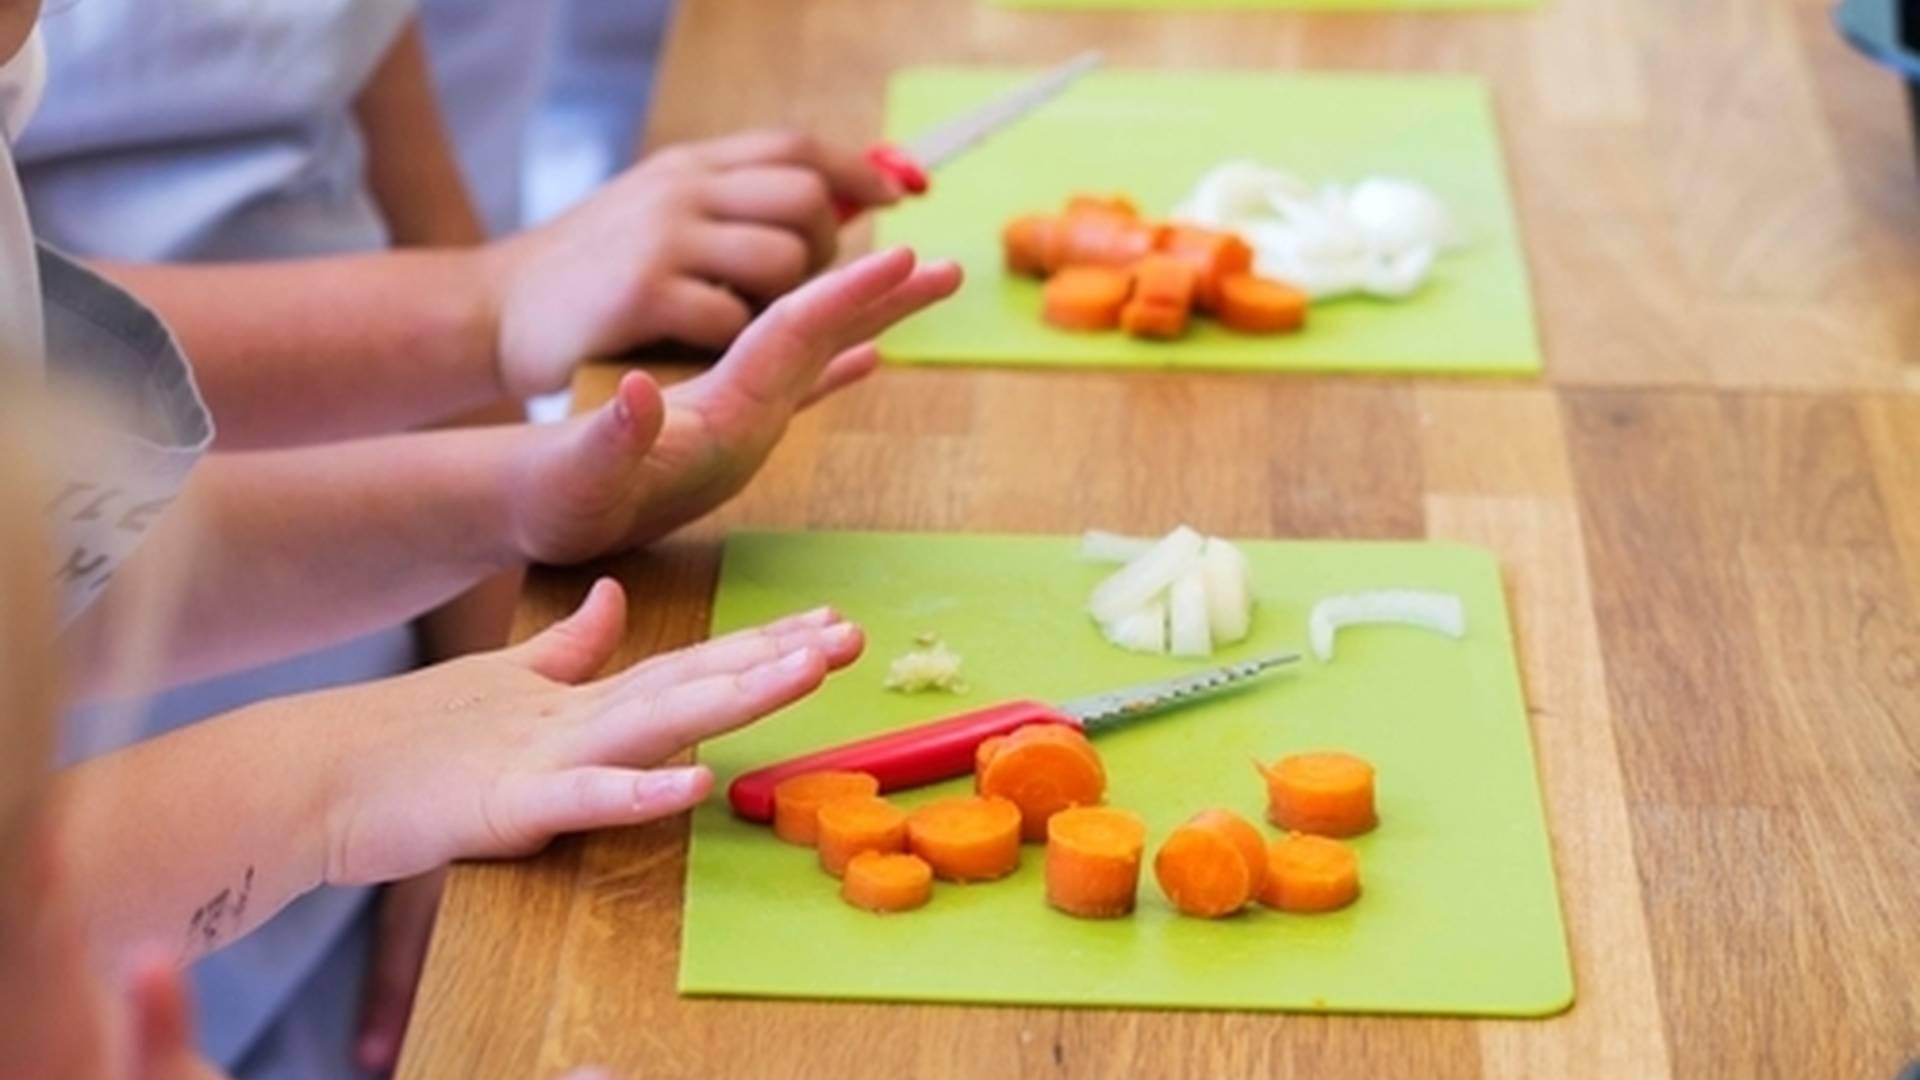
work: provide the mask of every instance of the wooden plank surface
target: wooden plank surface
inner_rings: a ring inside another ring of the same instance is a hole
[[[528,633],[568,608],[594,572],[615,572],[638,598],[624,659],[697,640],[705,624],[720,536],[728,525],[1037,531],[1154,527],[1184,517],[1240,535],[1449,538],[1491,546],[1506,568],[1580,993],[1566,1016],[1530,1022],[684,1000],[675,994],[685,827],[677,822],[570,841],[526,863],[456,868],[436,936],[401,1075],[551,1077],[590,1062],[636,1077],[777,1076],[1892,1076],[1920,1045],[1920,518],[1920,196],[1897,83],[1854,57],[1830,33],[1824,4],[1789,0],[1555,0],[1523,16],[1023,15],[965,1],[685,0],[662,71],[652,136],[658,143],[764,124],[798,124],[858,144],[877,133],[886,72],[920,62],[1041,63],[1096,43],[1118,64],[1474,72],[1495,84],[1547,345],[1549,376],[1539,384],[893,369],[804,416],[741,499],[658,550],[586,569],[534,574],[520,623]],[[581,401],[603,400],[618,372],[600,366],[578,380]]]

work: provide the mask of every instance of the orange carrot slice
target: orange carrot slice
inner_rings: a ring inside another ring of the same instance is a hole
[[[1143,259],[1134,267],[1134,291],[1121,313],[1121,328],[1135,336],[1157,338],[1177,337],[1184,332],[1193,305],[1195,277],[1190,265],[1174,257],[1155,255]]]
[[[1107,330],[1119,325],[1121,311],[1132,291],[1132,275],[1127,270],[1109,266],[1074,266],[1064,268],[1047,280],[1043,290],[1043,316],[1047,322],[1064,329],[1088,331]]]
[[[1049,274],[1071,266],[1092,265],[1127,267],[1153,252],[1159,240],[1161,228],[1108,213],[1089,213],[1081,212],[1064,216],[1055,220],[1044,256],[1044,268]]]
[[[1226,837],[1234,846],[1247,866],[1252,882],[1253,893],[1257,895],[1266,878],[1267,842],[1258,828],[1242,816],[1223,809],[1209,809],[1196,814],[1187,821],[1186,826],[1214,830]]]
[[[1010,272],[1042,277],[1048,272],[1047,261],[1058,219],[1047,215],[1029,214],[1016,217],[1002,228],[1002,240],[1006,266]]]
[[[1309,299],[1306,293],[1284,283],[1247,274],[1234,274],[1221,280],[1216,315],[1223,326],[1244,333],[1273,333],[1299,330],[1305,323]]]
[[[1374,790],[1374,768],[1366,761],[1350,754],[1330,751],[1295,755],[1283,758],[1272,767],[1256,764],[1267,782],[1269,797],[1268,819],[1283,829],[1332,837],[1347,837],[1367,832],[1377,825]]]
[[[1337,840],[1300,833],[1291,833],[1267,848],[1268,879],[1259,897],[1263,904],[1283,911],[1313,913],[1335,910],[1353,902],[1360,890],[1358,856],[1349,846]]]
[[[1085,918],[1110,918],[1130,913],[1134,908],[1145,835],[1144,821],[1129,811],[1105,807],[1084,806],[1059,811],[1048,820],[1046,858],[1046,893],[1049,905],[1068,914]]]
[[[853,857],[847,865],[840,894],[851,905],[871,912],[884,913],[907,911],[923,906],[930,899],[932,886],[932,869],[925,861],[911,854],[886,854],[875,852],[864,852]]]
[[[1232,233],[1187,226],[1172,226],[1159,236],[1158,250],[1187,263],[1196,273],[1195,304],[1203,312],[1214,312],[1220,303],[1222,282],[1229,276],[1249,273],[1253,262],[1253,250],[1244,240]]]
[[[1082,193],[1071,196],[1066,204],[1065,213],[1069,216],[1086,213],[1105,214],[1136,222],[1140,217],[1139,210],[1130,198],[1122,194],[1100,195]]]
[[[999,749],[1005,745],[1008,737],[1004,735],[990,736],[977,745],[975,755],[975,792],[980,795],[982,782],[988,765]]]
[[[878,792],[878,781],[864,772],[823,771],[794,776],[780,782],[774,789],[775,809],[773,827],[778,837],[791,843],[808,846],[815,844],[818,829],[817,816],[819,808],[829,801],[850,796],[875,796]]]
[[[1020,808],[1023,840],[1042,842],[1048,837],[1047,820],[1068,807],[1098,804],[1105,792],[1106,773],[1097,753],[1083,734],[1063,724],[1032,724],[1010,733],[978,777],[979,794],[1005,798]]]
[[[906,812],[885,800],[872,796],[857,795],[833,800],[820,806],[817,813],[817,844],[821,865],[830,874],[840,876],[852,858],[865,852],[896,853],[906,851]]]
[[[908,818],[908,838],[911,851],[926,861],[939,878],[961,882],[992,880],[1010,874],[1019,864],[1021,818],[1019,809],[1007,799],[988,797],[962,797],[933,802],[914,811]]]
[[[1254,872],[1238,840],[1227,830],[1212,823],[1191,821],[1173,830],[1156,854],[1154,869],[1161,891],[1180,913],[1194,917],[1215,918],[1230,915],[1242,909],[1256,894]]]

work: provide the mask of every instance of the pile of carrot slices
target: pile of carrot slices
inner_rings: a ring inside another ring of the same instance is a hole
[[[1103,920],[1134,912],[1148,834],[1143,819],[1128,810],[1104,805],[1107,772],[1092,744],[1076,727],[1036,723],[984,742],[976,750],[975,795],[936,800],[909,812],[879,796],[876,779],[860,772],[816,772],[789,778],[775,788],[774,832],[783,840],[816,848],[822,870],[841,879],[841,896],[851,906],[879,913],[913,910],[931,899],[935,880],[973,884],[1006,878],[1020,866],[1022,843],[1044,843],[1047,904],[1066,915]],[[1186,916],[1211,919],[1231,916],[1256,903],[1287,913],[1319,913],[1350,905],[1360,894],[1358,857],[1343,840],[1376,827],[1373,767],[1353,754],[1326,751],[1289,756],[1257,767],[1266,783],[1269,821],[1286,832],[1270,843],[1250,821],[1226,809],[1205,809],[1174,829],[1160,845],[1151,864],[1161,891],[1174,909]]]
[[[1194,312],[1209,315],[1231,330],[1253,334],[1287,333],[1304,327],[1309,296],[1290,284],[1253,275],[1253,249],[1231,232],[1145,220],[1126,197],[1081,195],[1071,198],[1060,215],[1028,214],[1013,219],[1001,232],[1008,270],[1044,279],[1043,316],[1052,325],[1075,332],[1118,329],[1140,338],[1171,339],[1184,335]]]

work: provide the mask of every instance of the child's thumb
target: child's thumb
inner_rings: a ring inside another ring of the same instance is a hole
[[[621,640],[625,629],[626,601],[624,589],[611,577],[597,580],[582,603],[572,614],[511,650],[512,657],[544,677],[568,684],[577,684],[591,678],[611,659]]]

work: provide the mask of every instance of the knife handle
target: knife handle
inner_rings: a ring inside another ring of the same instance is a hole
[[[1054,723],[1080,727],[1076,719],[1048,705],[1031,701],[1015,701],[829,748],[753,770],[736,778],[729,787],[729,800],[736,814],[751,821],[769,822],[773,816],[775,786],[784,779],[809,772],[833,770],[864,772],[876,777],[881,792],[909,788],[963,775],[974,769],[976,748],[986,739],[1034,723]]]
[[[881,143],[870,148],[864,157],[869,165],[898,182],[909,194],[918,195],[928,191],[930,179],[926,170],[906,152],[891,144]],[[835,196],[834,203],[838,221],[844,223],[859,215],[866,207],[840,196]]]

